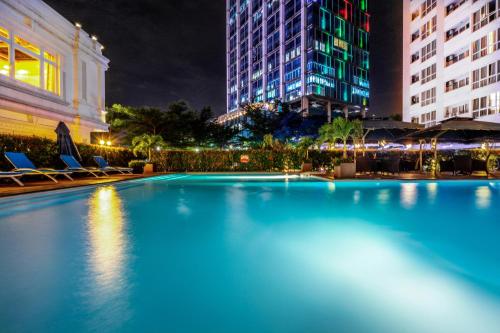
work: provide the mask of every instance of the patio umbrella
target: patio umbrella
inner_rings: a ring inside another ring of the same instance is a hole
[[[59,123],[55,131],[57,135],[57,143],[59,150],[59,155],[71,155],[81,161],[81,157],[79,152],[71,137],[69,129],[64,122],[59,122]]]
[[[402,137],[410,133],[412,133],[422,128],[422,125],[394,120],[364,120],[363,123],[364,134],[362,139],[363,151],[363,156],[365,156],[365,145],[368,143],[377,143],[384,141],[388,143],[392,142],[396,142]]]
[[[402,142],[425,140],[438,140],[442,142],[473,143],[481,143],[487,141],[500,141],[500,124],[480,121],[476,121],[466,118],[456,118],[445,121],[438,125],[421,130],[407,135],[401,138]]]
[[[420,155],[422,155],[422,142],[430,140],[434,154],[434,158],[437,159],[437,147],[438,141],[453,143],[482,143],[488,141],[500,141],[500,124],[473,120],[469,118],[454,118],[441,122],[443,123],[406,135],[399,140],[402,142],[409,142],[416,141],[420,142]]]
[[[382,141],[392,142],[396,141],[402,137],[423,128],[421,125],[417,124],[398,121],[390,120],[367,120],[363,122],[363,126],[365,131],[364,138],[364,143],[374,143]]]

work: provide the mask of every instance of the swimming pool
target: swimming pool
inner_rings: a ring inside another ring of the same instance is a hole
[[[433,182],[367,181],[334,183],[310,179],[259,176],[172,175],[111,185],[0,199],[0,325],[2,332],[154,331],[159,332],[469,332],[500,332],[500,181],[445,181]]]

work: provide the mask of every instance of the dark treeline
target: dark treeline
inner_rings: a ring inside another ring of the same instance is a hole
[[[190,107],[189,104],[183,101],[179,101],[170,104],[166,109],[162,109],[153,107],[129,107],[116,104],[107,110],[107,121],[110,125],[110,130],[114,139],[123,145],[131,145],[134,139],[143,135],[160,136],[167,146],[182,148],[189,147],[223,147],[237,135],[237,131],[231,128],[215,123],[211,108],[207,107],[197,111]]]

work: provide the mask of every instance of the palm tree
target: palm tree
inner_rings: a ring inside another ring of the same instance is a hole
[[[353,127],[351,135],[353,142],[355,146],[354,153],[356,159],[356,144],[362,143],[363,142],[364,130],[362,121],[358,119],[357,119],[353,121],[352,122]],[[364,150],[364,143],[363,145],[363,152]]]
[[[334,128],[333,123],[327,123],[320,127],[319,132],[319,138],[318,140],[320,144],[327,143],[328,143],[328,148],[331,150],[337,139],[339,139],[339,138]]]
[[[265,149],[273,149],[275,142],[272,134],[267,134],[263,136],[262,144],[262,148]]]
[[[139,154],[148,155],[148,161],[151,161],[152,151],[158,147],[162,148],[165,144],[162,137],[157,135],[142,134],[144,135],[134,137],[132,141],[133,152],[136,157]]]
[[[314,139],[310,137],[302,137],[297,146],[297,147],[305,156],[305,160],[308,160],[309,158],[309,154],[308,156],[309,150],[314,144]]]
[[[342,117],[339,117],[334,119],[332,123],[333,131],[334,132],[336,137],[342,141],[343,145],[343,158],[346,159],[347,157],[347,142],[351,137],[354,130],[354,123]]]

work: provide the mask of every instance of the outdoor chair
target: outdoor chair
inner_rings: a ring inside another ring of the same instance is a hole
[[[133,169],[132,168],[120,167],[114,167],[110,166],[106,160],[101,156],[94,156],[94,159],[97,164],[101,170],[108,172],[117,172],[121,174],[132,174]]]
[[[404,172],[412,172],[417,171],[418,160],[415,159],[405,158],[400,160],[400,170]]]
[[[458,155],[454,157],[454,174],[470,175],[472,172],[472,158],[469,156],[462,155]]]
[[[99,173],[101,173],[107,176],[108,175],[105,170],[99,169],[100,168],[88,167],[84,167],[78,162],[74,156],[70,155],[60,155],[61,160],[62,160],[67,167],[67,169],[66,170],[74,172],[83,173],[88,173],[96,177],[97,179]]]
[[[24,185],[18,178],[22,176],[23,174],[19,172],[4,172],[0,171],[0,179],[10,179],[16,183],[20,186],[24,186]]]
[[[393,174],[400,173],[400,158],[398,157],[390,157],[392,158],[387,158],[382,161],[381,170],[382,173],[389,173]]]
[[[476,159],[472,159],[472,163],[471,172],[481,171],[484,172],[488,173],[487,164],[487,162],[483,160]]]
[[[368,157],[357,157],[356,160],[356,173],[371,173],[375,171],[375,162],[372,158]]]
[[[455,168],[454,167],[454,161],[452,160],[440,160],[439,163],[440,168],[440,172],[447,172],[454,173]]]
[[[46,168],[36,168],[32,161],[23,153],[5,152],[5,156],[10,163],[14,166],[13,172],[18,172],[22,174],[22,176],[28,175],[31,176],[39,175],[44,176],[57,183],[55,176],[60,175],[64,176],[70,180],[73,181],[70,175],[72,172],[68,170],[58,170]]]

